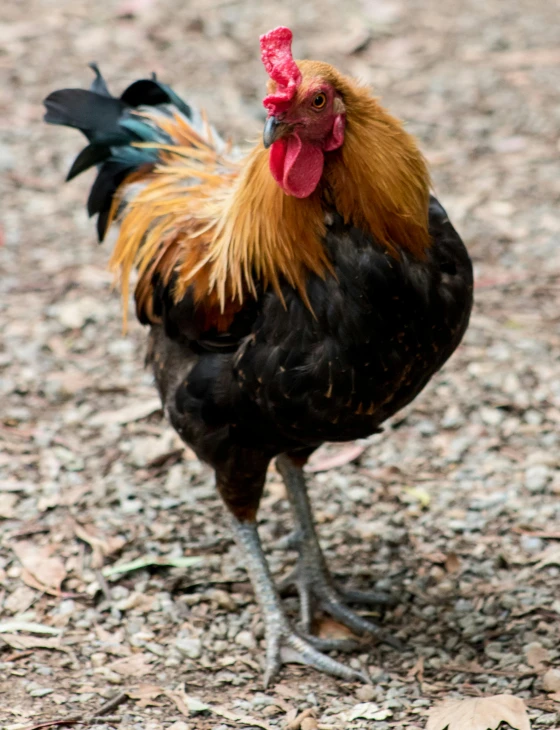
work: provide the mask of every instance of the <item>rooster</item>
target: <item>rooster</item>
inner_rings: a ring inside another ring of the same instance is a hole
[[[277,674],[289,649],[289,658],[347,680],[368,679],[326,653],[346,643],[312,635],[313,614],[320,609],[359,634],[397,645],[398,641],[349,606],[389,600],[382,595],[348,592],[333,582],[316,535],[302,466],[323,442],[364,438],[378,431],[380,424],[412,400],[456,349],[467,327],[472,301],[472,268],[466,249],[438,201],[430,195],[429,174],[415,141],[367,89],[323,62],[292,59],[290,29],[279,27],[260,37],[262,61],[270,78],[264,103],[267,115],[262,138],[243,159],[234,153],[202,116],[156,78],[136,81],[117,99],[110,94],[97,66],[91,90],[63,89],[46,98],[46,121],[80,129],[90,142],[73,163],[68,179],[95,165],[99,171],[88,198],[88,214],[96,215],[100,241],[114,222],[120,228],[110,263],[120,274],[126,310],[130,272],[137,270],[135,301],[138,320],[149,327],[149,356],[166,414],[184,441],[212,468],[263,615],[266,638],[265,686]],[[293,510],[298,561],[291,580],[299,592],[301,617],[296,629],[288,619],[259,541],[256,519],[268,466],[275,457]]]

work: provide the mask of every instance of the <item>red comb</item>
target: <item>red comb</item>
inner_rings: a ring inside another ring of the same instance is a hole
[[[301,81],[301,72],[293,59],[291,50],[292,32],[287,27],[279,26],[260,37],[261,57],[266,70],[271,79],[277,83],[276,92],[265,97],[263,104],[271,114],[276,114],[283,110],[284,106],[292,100]]]

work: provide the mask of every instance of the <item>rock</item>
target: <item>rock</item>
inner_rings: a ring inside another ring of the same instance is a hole
[[[202,644],[200,639],[196,638],[183,638],[176,640],[175,645],[176,649],[183,655],[191,659],[196,659],[200,658],[202,651]]]
[[[50,311],[66,329],[78,329],[83,327],[87,321],[99,321],[103,319],[106,314],[105,306],[100,300],[89,296],[79,299],[61,302],[53,306]]]
[[[255,649],[256,644],[255,640],[251,632],[245,630],[238,633],[235,638],[235,643],[248,649]]]
[[[528,468],[525,473],[525,485],[528,490],[533,493],[538,493],[543,492],[545,488],[552,476],[551,470],[548,466],[541,464],[537,464]]]
[[[16,165],[16,159],[10,148],[5,144],[0,144],[0,172],[8,172],[14,169]]]
[[[374,689],[371,685],[365,685],[358,688],[355,694],[357,698],[360,702],[365,703],[372,702],[376,696],[376,693]]]

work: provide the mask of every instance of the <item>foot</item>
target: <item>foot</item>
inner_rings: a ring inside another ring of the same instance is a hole
[[[282,665],[286,663],[299,663],[312,667],[321,672],[350,681],[371,682],[365,673],[355,670],[324,654],[320,649],[327,651],[333,649],[339,649],[351,642],[344,641],[331,641],[318,639],[314,637],[305,638],[292,629],[282,611],[269,611],[265,617],[266,623],[266,666],[264,678],[264,687],[268,687],[271,681],[278,673]]]
[[[296,526],[295,533],[299,558],[295,574],[284,581],[283,586],[295,584],[300,596],[301,627],[304,632],[310,633],[315,608],[321,609],[360,636],[369,635],[400,650],[403,648],[400,641],[386,634],[375,623],[364,618],[348,607],[347,603],[352,602],[370,605],[391,605],[390,599],[382,594],[371,594],[355,591],[344,593],[335,584],[329,571],[317,538],[305,479],[301,466],[288,455],[284,454],[277,457],[276,466],[283,478],[291,504]]]
[[[335,619],[359,636],[374,636],[380,641],[400,650],[404,649],[401,642],[386,633],[376,624],[353,611],[347,604],[352,603],[369,606],[379,606],[386,607],[394,605],[395,601],[385,594],[374,592],[346,591],[337,587],[325,567],[320,562],[309,563],[302,555],[294,571],[281,581],[279,588],[280,593],[285,594],[293,585],[297,590],[300,600],[300,628],[306,634],[310,634],[315,610],[321,610]]]
[[[252,582],[260,605],[265,626],[266,646],[266,667],[264,680],[265,688],[277,674],[282,664],[294,662],[301,663],[331,675],[350,681],[369,682],[368,675],[350,668],[321,652],[346,648],[354,642],[323,640],[317,637],[305,637],[292,628],[284,612],[281,601],[269,570],[260,542],[256,524],[252,522],[240,522],[234,518],[231,523],[239,546],[243,552],[246,567]]]

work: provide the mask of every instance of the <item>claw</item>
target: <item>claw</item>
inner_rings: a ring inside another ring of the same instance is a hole
[[[311,634],[303,634],[304,638],[319,651],[324,652],[336,651],[338,652],[349,653],[358,649],[361,644],[358,640],[350,638],[344,639],[324,639]]]
[[[367,606],[394,607],[398,604],[398,600],[393,596],[384,593],[372,591],[364,591],[344,589],[340,589],[340,591],[347,602]]]
[[[264,678],[264,685],[266,689],[279,670],[282,664],[291,663],[297,663],[312,667],[321,672],[350,681],[358,681],[366,683],[372,682],[365,672],[355,670],[321,652],[310,642],[297,634],[286,625],[281,627],[277,625],[267,634],[267,663]]]
[[[364,605],[391,605],[391,599],[384,594],[370,593],[358,591],[345,591],[334,586],[329,574],[325,573],[320,564],[308,564],[303,554],[296,568],[282,580],[279,587],[281,595],[286,594],[291,586],[295,586],[300,598],[300,625],[305,634],[310,634],[314,607],[319,608],[350,629],[359,636],[370,635],[400,651],[404,650],[403,644],[395,638],[387,634],[375,623],[361,616],[347,606],[346,602],[355,602]]]

